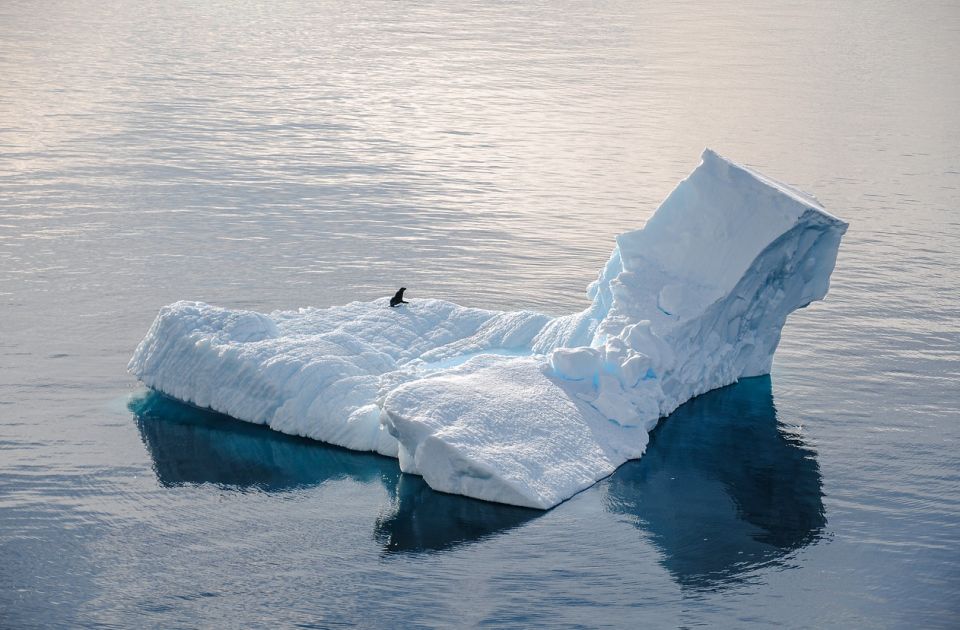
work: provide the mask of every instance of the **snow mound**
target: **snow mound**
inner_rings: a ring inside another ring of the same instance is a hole
[[[385,299],[330,308],[260,313],[227,310],[195,302],[179,302],[163,308],[129,363],[129,370],[147,385],[180,400],[289,433],[399,458],[402,471],[420,475],[436,490],[528,507],[548,509],[609,474],[626,460],[642,456],[654,424],[689,398],[745,377],[768,373],[788,314],[826,295],[845,223],[824,211],[814,198],[706,151],[698,168],[669,195],[643,229],[620,235],[610,260],[587,291],[593,305],[581,313],[555,318],[527,311],[509,313],[461,307],[441,300],[414,300],[407,306],[390,309]]]

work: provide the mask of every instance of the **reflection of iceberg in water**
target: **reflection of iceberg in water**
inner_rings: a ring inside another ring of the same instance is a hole
[[[543,512],[439,493],[429,488],[421,478],[401,474],[395,459],[343,449],[304,438],[294,437],[210,411],[183,404],[154,391],[132,399],[128,405],[151,458],[159,482],[165,486],[209,483],[229,488],[281,492],[318,485],[331,480],[350,478],[362,483],[382,483],[393,498],[391,513],[376,520],[376,535],[388,552],[445,549],[479,540],[520,525]]]
[[[650,533],[653,543],[663,551],[663,565],[683,586],[713,586],[735,580],[744,572],[763,564],[780,562],[785,555],[814,541],[825,524],[820,473],[813,453],[799,439],[779,431],[769,376],[745,380],[694,399],[677,410],[654,431],[649,449],[641,460],[626,463],[605,484],[608,510],[636,517],[637,528]]]
[[[544,513],[537,510],[483,501],[434,491],[419,476],[402,475],[397,487],[395,509],[388,515],[377,520],[378,539],[383,543],[387,552],[408,552],[445,549],[480,539],[515,528]]]
[[[262,426],[240,422],[220,414],[186,405],[154,392],[130,400],[128,407],[134,413],[137,426],[152,459],[159,482],[168,486],[196,483],[208,483],[237,488],[257,488],[270,491],[281,491],[318,485],[329,480],[352,478],[362,483],[381,482],[391,490],[400,474],[395,461],[381,456],[355,452],[306,439],[281,434]]]

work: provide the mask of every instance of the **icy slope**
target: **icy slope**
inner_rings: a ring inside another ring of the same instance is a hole
[[[643,229],[621,235],[609,262],[588,290],[594,304],[582,313],[553,319],[531,312],[505,313],[465,308],[437,300],[420,300],[393,310],[382,300],[330,308],[263,314],[231,311],[185,301],[164,307],[131,360],[129,370],[149,386],[182,400],[282,431],[399,457],[402,470],[422,475],[433,489],[523,506],[549,508],[605,476],[629,458],[641,457],[654,424],[692,396],[768,370],[788,313],[825,296],[845,223],[824,212],[816,200],[707,151],[700,166],[672,192]]]

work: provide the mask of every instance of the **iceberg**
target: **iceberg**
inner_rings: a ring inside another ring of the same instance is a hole
[[[592,304],[582,312],[555,318],[529,311],[503,312],[463,307],[442,300],[424,299],[391,309],[386,298],[323,309],[308,308],[264,314],[223,309],[198,302],[180,302],[163,307],[129,363],[129,371],[147,386],[179,400],[288,433],[398,458],[402,472],[420,475],[434,490],[525,507],[548,509],[608,475],[627,460],[641,457],[656,423],[690,398],[746,377],[768,374],[788,314],[825,296],[846,223],[826,212],[815,198],[706,150],[698,167],[674,189],[642,229],[619,235],[611,257],[587,291]]]

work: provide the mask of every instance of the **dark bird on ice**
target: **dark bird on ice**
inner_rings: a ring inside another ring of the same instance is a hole
[[[402,287],[396,293],[390,301],[390,307],[395,307],[401,304],[406,304],[410,303],[403,299],[403,295],[406,288]]]

